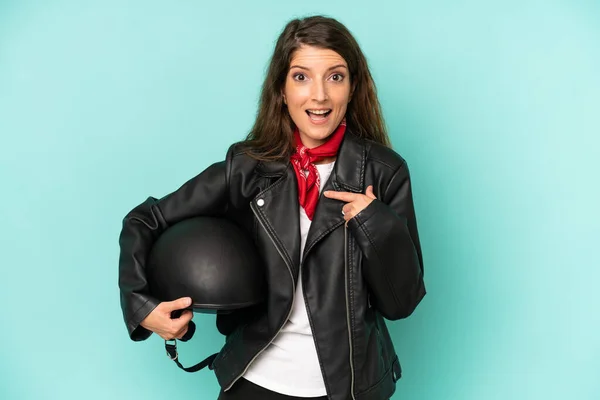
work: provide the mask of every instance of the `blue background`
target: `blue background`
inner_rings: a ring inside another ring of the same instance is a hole
[[[440,1],[194,1],[0,1],[0,305],[0,399],[215,399],[219,390],[212,371],[186,374],[167,359],[161,339],[155,335],[143,344],[129,341],[121,315],[117,282],[118,236],[123,215],[148,195],[163,196],[212,163],[222,159],[229,144],[243,138],[253,122],[260,86],[276,37],[289,19],[314,13],[331,14],[349,27],[364,50],[374,75],[394,146],[410,165],[426,267],[428,294],[411,318],[389,324],[405,371],[394,399],[454,400],[533,399],[600,399],[599,183],[600,135],[600,3],[596,1]],[[181,362],[190,366],[220,348],[223,340],[214,327],[214,316],[196,315],[200,331],[192,342],[180,344]]]

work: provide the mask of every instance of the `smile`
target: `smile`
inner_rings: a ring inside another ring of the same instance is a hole
[[[311,122],[318,124],[325,123],[323,122],[327,121],[332,111],[331,109],[326,109],[328,110],[306,110],[306,112]]]

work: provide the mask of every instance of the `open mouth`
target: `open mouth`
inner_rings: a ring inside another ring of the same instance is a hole
[[[322,122],[326,120],[329,116],[333,110],[329,109],[331,110],[306,110],[306,112],[310,119],[314,122]]]

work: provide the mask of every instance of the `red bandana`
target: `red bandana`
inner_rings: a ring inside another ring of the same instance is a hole
[[[320,179],[318,171],[314,163],[324,158],[335,156],[343,139],[346,128],[346,122],[344,118],[338,127],[329,137],[325,143],[317,147],[309,149],[303,145],[297,127],[294,133],[296,148],[296,152],[291,156],[291,161],[297,176],[298,185],[299,203],[304,209],[309,219],[312,220],[316,207],[319,195]],[[304,172],[309,172],[306,176]]]

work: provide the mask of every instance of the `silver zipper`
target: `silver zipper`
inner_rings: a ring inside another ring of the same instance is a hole
[[[351,388],[350,393],[353,400],[355,400],[354,389],[354,380],[355,376],[353,362],[353,350],[351,333],[350,312],[349,307],[348,284],[348,279],[347,250],[348,246],[347,239],[347,226],[348,225],[344,224],[344,256],[345,278],[346,309],[347,319],[348,332],[350,361],[351,379]]]
[[[254,202],[252,202],[250,206],[253,212],[263,228],[273,243],[273,244],[286,264],[292,280],[293,292],[292,301],[292,305],[289,310],[288,314],[285,320],[276,333],[266,346],[265,346],[252,358],[240,375],[237,376],[231,384],[223,391],[228,391],[246,372],[250,366],[259,355],[266,350],[269,346],[274,340],[285,325],[291,314],[293,309],[293,304],[295,300],[295,292],[296,292],[291,268],[286,259],[269,232],[266,228],[262,220],[256,211],[254,207]]]

